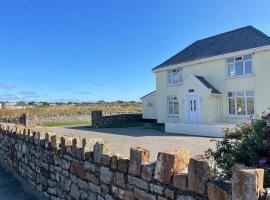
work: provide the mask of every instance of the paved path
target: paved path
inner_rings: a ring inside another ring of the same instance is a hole
[[[0,163],[0,200],[36,200],[43,199],[45,198],[41,196],[41,194],[34,190],[30,184],[23,180],[19,177],[15,178],[16,175],[12,173],[9,171],[7,171],[3,164]]]
[[[53,132],[59,135],[68,135],[72,134],[73,136],[80,137],[99,138],[103,138],[108,144],[111,150],[112,154],[116,153],[120,153],[124,156],[129,156],[130,147],[135,146],[145,147],[151,151],[151,160],[156,160],[157,154],[160,151],[174,149],[179,149],[188,148],[191,152],[192,156],[205,153],[203,152],[209,148],[209,147],[214,148],[215,144],[209,141],[213,138],[203,137],[191,136],[168,134],[154,130],[144,129],[140,127],[128,128],[113,128],[95,129],[87,127],[81,126],[75,127],[57,127],[47,128],[48,130]]]

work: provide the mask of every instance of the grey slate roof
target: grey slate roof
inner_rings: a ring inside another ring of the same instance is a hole
[[[204,84],[208,89],[211,89],[213,94],[221,94],[221,92],[219,91],[212,85],[202,76],[195,76],[198,80]]]
[[[152,94],[156,92],[157,91],[153,91],[149,93],[140,98],[141,99]]]
[[[225,54],[253,48],[270,45],[270,37],[265,34],[252,26],[245,27],[234,30],[217,35],[204,39],[195,42],[172,57],[158,66],[152,69],[156,69],[182,63],[196,60],[209,57]]]

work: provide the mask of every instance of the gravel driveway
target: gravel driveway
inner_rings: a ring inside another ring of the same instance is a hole
[[[169,150],[176,149],[181,149],[185,148],[189,149],[192,155],[193,156],[204,153],[209,147],[214,148],[215,144],[209,141],[213,138],[205,137],[191,136],[181,135],[169,134],[154,130],[141,128],[142,127],[126,128],[109,128],[95,129],[83,126],[79,126],[75,127],[51,127],[46,129],[59,135],[68,135],[72,134],[73,136],[85,138],[103,138],[108,144],[111,150],[111,154],[119,153],[124,156],[129,156],[130,147],[140,146],[149,149],[151,152],[151,160],[156,160],[157,155],[159,151]]]

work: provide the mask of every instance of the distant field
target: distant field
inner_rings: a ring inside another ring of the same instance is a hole
[[[67,105],[45,106],[40,106],[33,108],[18,110],[0,110],[0,116],[7,116],[18,115],[29,112],[39,116],[47,116],[66,115],[71,115],[78,114],[76,115],[85,114],[89,114],[91,111],[96,110],[101,110],[104,112],[130,112],[134,111],[139,112],[143,109],[141,103],[105,103],[103,104],[97,104],[75,105]]]

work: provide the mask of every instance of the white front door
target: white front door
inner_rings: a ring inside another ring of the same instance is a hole
[[[185,119],[186,123],[191,124],[199,124],[200,122],[200,100],[199,95],[195,94],[187,94],[185,98]]]

